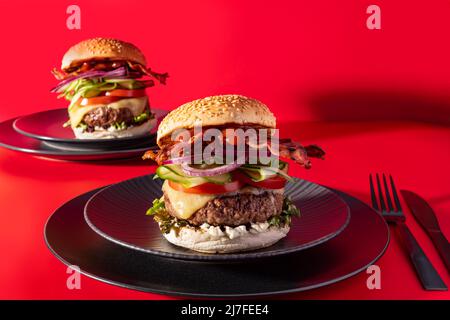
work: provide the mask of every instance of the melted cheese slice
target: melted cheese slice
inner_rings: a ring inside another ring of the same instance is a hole
[[[174,210],[174,214],[181,219],[188,219],[198,210],[205,206],[207,202],[215,198],[217,195],[197,194],[192,194],[179,191],[175,190],[171,188],[166,180],[163,185],[162,189],[170,200],[170,203]]]
[[[268,190],[246,186],[238,191],[229,193],[216,195],[212,194],[195,194],[187,193],[175,190],[170,187],[167,180],[163,184],[162,190],[169,199],[172,207],[174,211],[175,216],[180,219],[188,219],[198,210],[202,208],[206,205],[208,201],[212,200],[217,197],[226,196],[232,196],[244,193],[248,193],[258,195],[265,194],[263,193],[268,192]],[[284,189],[280,189],[276,190],[270,190],[270,192],[275,193],[284,193]]]
[[[77,127],[87,113],[96,108],[106,106],[106,107],[115,109],[128,108],[133,114],[133,116],[137,116],[144,112],[145,109],[148,104],[148,97],[142,97],[138,98],[132,98],[122,99],[118,101],[105,105],[104,104],[81,106],[82,105],[74,105],[69,111],[69,115],[72,128]]]

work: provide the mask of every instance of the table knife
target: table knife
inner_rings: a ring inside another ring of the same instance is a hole
[[[427,202],[420,196],[413,192],[405,190],[401,190],[400,192],[413,215],[431,239],[445,264],[448,271],[450,274],[450,244],[444,235],[441,230],[436,216],[433,210]]]

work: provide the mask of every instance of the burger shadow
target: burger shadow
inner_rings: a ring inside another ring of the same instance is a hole
[[[322,120],[328,121],[332,120],[337,121],[364,121],[383,120],[418,121],[450,126],[450,96],[446,95],[439,95],[421,92],[420,90],[412,91],[408,90],[402,91],[398,90],[357,88],[331,90],[314,95],[309,98],[309,103],[312,113]]]
[[[354,136],[363,133],[382,131],[393,131],[400,130],[407,127],[408,123],[398,123],[382,121],[355,121],[333,120],[328,120],[324,121],[280,121],[277,125],[279,129],[280,138],[286,138],[299,137],[300,141],[307,141],[315,144],[319,139],[336,138],[348,136]]]
[[[304,122],[299,126],[299,122],[285,122],[280,124],[280,136],[287,132],[287,134],[298,133],[305,139],[334,137],[339,136],[354,135],[366,132],[386,130],[394,130],[402,126],[401,122],[408,122],[412,121],[450,127],[450,95],[442,95],[426,93],[420,90],[399,90],[378,88],[336,88],[313,93],[307,97],[306,102],[309,111],[317,121],[311,122]],[[298,103],[305,105],[305,100],[303,96]],[[382,121],[383,125],[379,126]]]

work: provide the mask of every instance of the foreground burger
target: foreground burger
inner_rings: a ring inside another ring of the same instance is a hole
[[[57,79],[61,81],[51,92],[59,93],[59,97],[64,97],[71,102],[68,107],[69,121],[65,124],[71,126],[76,137],[80,139],[116,138],[136,136],[146,134],[156,123],[154,116],[151,112],[145,88],[155,85],[154,79],[165,85],[167,74],[160,74],[152,71],[147,65],[146,59],[140,50],[132,44],[115,39],[101,38],[95,38],[80,42],[69,49],[63,57],[61,69],[53,69],[53,73]]]
[[[266,106],[259,101],[238,95],[220,95],[197,100],[185,104],[168,114],[158,127],[157,142],[160,149],[156,152],[148,151],[143,157],[154,160],[160,165],[156,171],[156,176],[165,180],[162,187],[163,197],[154,201],[147,214],[153,215],[166,239],[173,244],[200,252],[213,253],[223,253],[250,250],[270,246],[285,236],[289,232],[292,216],[299,216],[299,211],[291,201],[284,196],[284,186],[289,179],[287,162],[272,160],[269,164],[261,165],[262,158],[249,157],[251,148],[271,147],[269,143],[258,140],[251,143],[249,139],[241,139],[246,148],[242,158],[238,156],[237,143],[235,136],[230,140],[229,129],[266,129],[270,133],[276,126],[276,119]],[[220,138],[224,153],[234,150],[232,161],[225,164],[218,164],[215,157],[203,159],[201,163],[193,164],[195,144],[200,143],[200,150],[205,151],[209,144],[203,138],[211,128],[217,129],[214,135]],[[323,157],[323,151],[317,146],[303,147],[289,140],[280,140],[277,156],[293,159],[309,169],[308,153],[313,157]],[[188,131],[190,138],[177,139],[176,131]],[[201,124],[201,131],[197,130]]]

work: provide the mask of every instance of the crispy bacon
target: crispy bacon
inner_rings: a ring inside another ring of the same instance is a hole
[[[165,85],[168,77],[168,73],[163,73],[163,74],[152,71],[150,68],[145,68],[143,65],[135,63],[128,61],[128,66],[133,70],[141,72],[141,73],[154,78],[158,80],[160,83]]]
[[[289,147],[285,146],[287,145],[280,144],[279,147],[280,155],[282,158],[291,159],[295,161],[297,163],[308,169],[311,167],[311,163],[304,148],[302,147],[294,147],[296,148]]]
[[[309,145],[303,148],[306,150],[307,154],[308,157],[322,159],[322,161],[325,157],[325,151],[320,147],[314,144],[315,145]]]
[[[54,75],[56,79],[61,81],[67,78],[68,78],[68,74],[67,74],[64,72],[56,68],[53,68],[51,71],[53,75]]]
[[[279,142],[279,156],[283,158],[290,159],[307,169],[311,168],[311,162],[309,158],[315,158],[324,159],[325,153],[323,149],[316,145],[309,145],[304,148],[301,144],[290,139],[281,139]],[[166,144],[160,149],[156,151],[152,150],[148,151],[144,154],[143,159],[149,159],[154,161],[161,165],[167,160],[170,159],[173,149],[177,143],[175,141],[174,143]],[[188,143],[191,144],[198,140],[199,136],[192,136]],[[178,155],[182,157],[182,154]]]
[[[156,153],[154,150],[147,150],[142,157],[143,160],[152,160],[158,163],[161,163],[158,160],[159,155],[162,154],[160,149]]]
[[[142,157],[142,159],[155,161],[158,165],[162,165],[166,160],[170,159],[171,151],[174,145],[170,146],[167,146],[160,149],[146,151]]]
[[[51,71],[57,80],[61,81],[80,74],[93,69],[98,70],[104,71],[108,71],[116,69],[120,67],[126,66],[128,69],[128,75],[133,78],[140,78],[146,75],[154,78],[160,83],[165,85],[168,77],[168,73],[158,73],[140,64],[129,61],[125,61],[119,60],[115,61],[102,59],[104,60],[91,59],[64,71],[55,68]]]
[[[281,139],[279,143],[280,155],[282,157],[294,160],[297,163],[308,169],[311,167],[311,162],[308,157],[315,158],[324,159],[325,153],[323,149],[316,145],[310,145],[303,147],[300,143],[293,141],[290,139]]]

